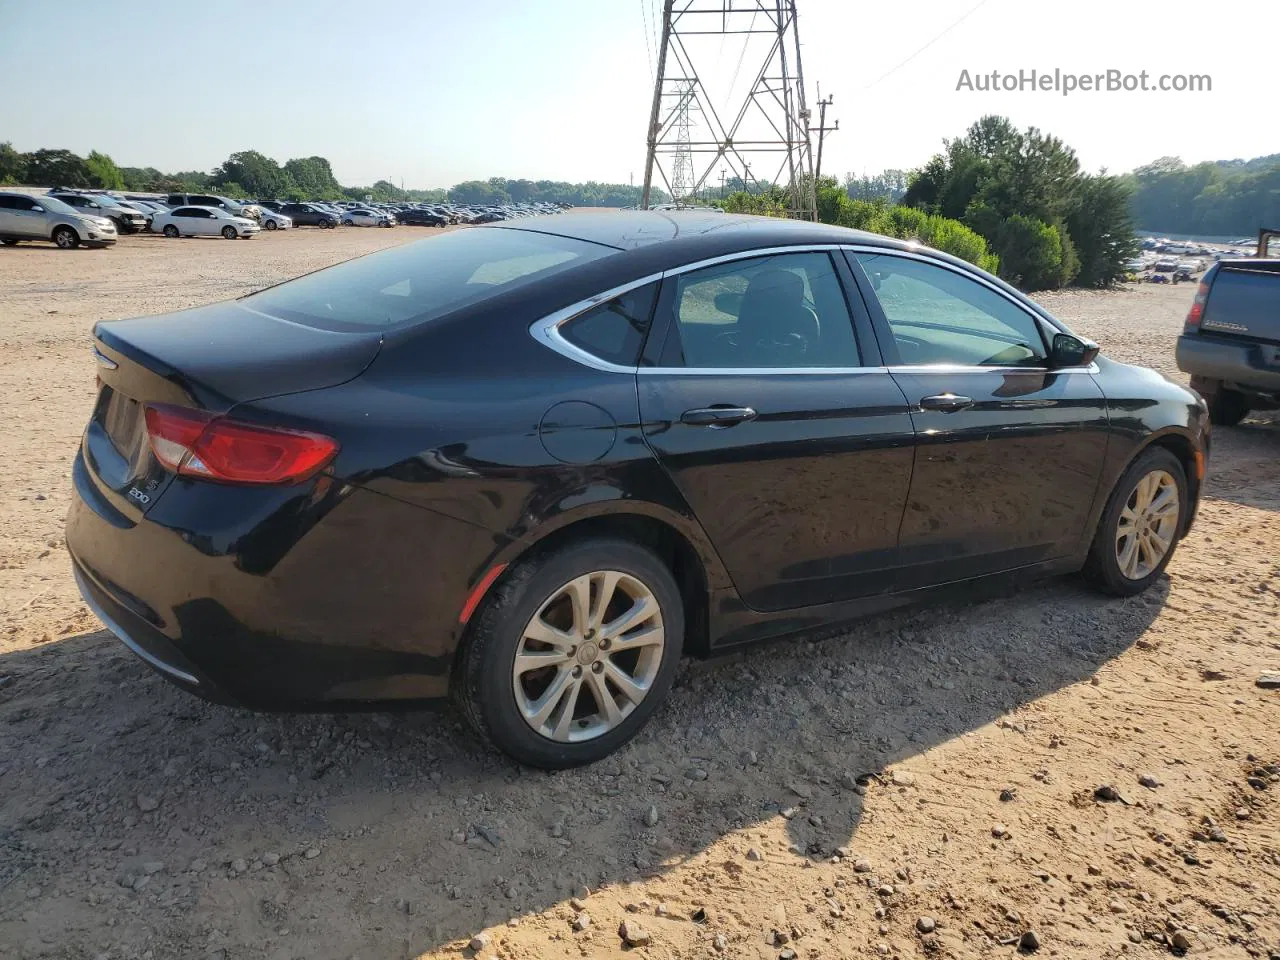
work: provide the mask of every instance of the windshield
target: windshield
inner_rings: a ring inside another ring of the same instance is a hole
[[[613,253],[613,248],[570,238],[504,229],[479,229],[449,233],[343,263],[246,297],[246,305],[268,314],[333,330],[388,330],[402,325],[429,320],[450,311]]]
[[[74,208],[68,204],[52,196],[34,197],[38,204],[44,207],[46,211],[64,215],[83,216],[86,214]]]

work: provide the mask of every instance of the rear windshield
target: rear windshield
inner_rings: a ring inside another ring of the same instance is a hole
[[[508,291],[613,253],[613,248],[571,238],[504,229],[460,230],[352,260],[246,297],[245,306],[282,318],[334,330],[383,330],[431,319],[494,294]]]
[[[1277,292],[1280,292],[1280,273],[1258,270],[1223,268],[1213,281],[1201,326],[1212,327],[1218,320],[1245,326],[1252,335],[1269,338],[1280,338],[1280,324],[1276,319]]]

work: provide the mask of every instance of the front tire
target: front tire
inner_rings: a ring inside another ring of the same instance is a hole
[[[668,694],[681,654],[685,627],[681,594],[669,569],[651,551],[628,540],[588,539],[520,564],[498,584],[474,620],[458,656],[451,694],[475,730],[518,762],[545,769],[562,769],[594,762],[618,749],[636,734]]]
[[[278,226],[275,220],[268,220],[265,225],[265,228],[269,231],[274,231],[278,229]]]
[[[221,229],[221,235],[228,240],[233,240],[237,239],[238,234],[234,226],[228,225]]]
[[[78,233],[72,228],[64,225],[57,228],[53,231],[52,238],[53,242],[61,249],[76,249],[80,244],[80,239]]]
[[[349,219],[345,219],[341,222],[346,226],[353,226],[354,224],[353,220]]]
[[[1132,596],[1144,591],[1159,578],[1170,561],[1182,535],[1189,504],[1187,479],[1182,464],[1170,451],[1161,447],[1146,449],[1129,467],[1114,488],[1102,516],[1083,571],[1086,581],[1101,591],[1116,596]]]

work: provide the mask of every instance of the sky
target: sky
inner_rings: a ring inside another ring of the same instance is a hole
[[[385,178],[408,187],[428,187],[487,177],[642,182],[661,0],[223,0],[215,4],[166,0],[0,0],[0,74],[9,78],[0,94],[0,138],[23,150],[51,147],[108,152],[121,166],[152,166],[166,171],[211,169],[236,150],[256,149],[280,161],[313,154],[328,157],[340,182],[354,186]],[[798,0],[801,55],[810,106],[817,87],[835,98],[827,118],[841,127],[825,139],[823,170],[838,175],[917,167],[984,113],[999,113],[1058,136],[1076,150],[1085,169],[1120,172],[1169,154],[1191,162],[1280,153],[1273,95],[1262,91],[1273,70],[1280,4],[1250,0],[1229,6],[1168,0],[900,0]],[[1077,73],[1209,74],[1212,92],[1054,92],[956,90],[961,76],[1030,70]],[[715,108],[729,111],[750,85],[756,53],[741,37],[715,37],[690,50]],[[72,69],[50,69],[50,62],[66,54]]]

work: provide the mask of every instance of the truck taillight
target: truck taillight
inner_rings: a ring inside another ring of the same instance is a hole
[[[1188,333],[1197,332],[1200,326],[1210,286],[1203,280],[1199,283],[1194,300],[1186,319],[1183,332]]]
[[[151,449],[157,460],[167,469],[178,474],[230,483],[259,484],[297,483],[307,479],[324,467],[338,451],[338,443],[331,438],[310,432],[263,426],[212,415],[205,412],[179,406],[156,404],[145,407],[145,420]]]

